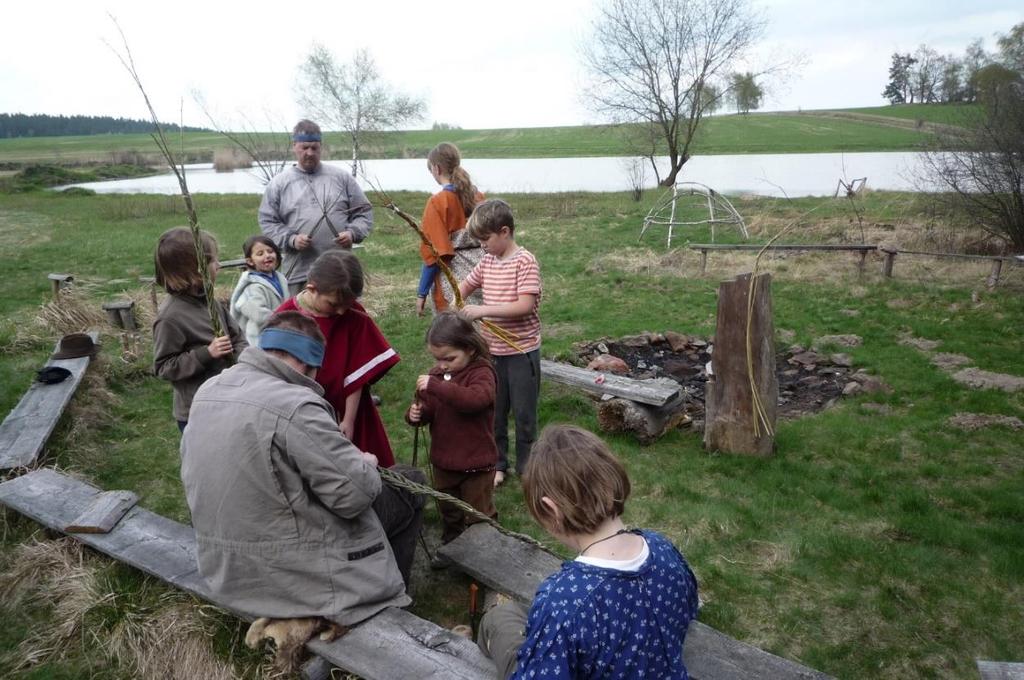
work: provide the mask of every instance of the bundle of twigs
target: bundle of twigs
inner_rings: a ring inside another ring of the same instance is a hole
[[[183,161],[179,163],[168,141],[135,66],[132,54],[125,36],[116,19],[110,16],[121,38],[124,52],[123,54],[113,47],[108,45],[131,76],[143,97],[155,128],[151,136],[170,168],[177,178],[192,233],[199,273],[202,281],[214,337],[225,335],[214,294],[212,279],[210,275],[202,242],[198,218],[193,199],[187,185]],[[183,147],[183,130],[180,126],[181,146]]]
[[[453,290],[456,309],[462,309],[465,305],[459,287],[459,283],[451,269],[441,257],[430,239],[413,217],[399,208],[394,202],[389,195],[367,178],[364,173],[364,178],[370,186],[374,193],[381,197],[381,207],[390,210],[409,225],[419,236],[421,240],[428,248],[449,284]],[[520,339],[518,335],[510,332],[486,319],[479,319],[480,323],[496,337],[521,353],[523,348],[515,341]]]

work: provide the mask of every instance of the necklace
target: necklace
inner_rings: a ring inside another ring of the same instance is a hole
[[[600,539],[594,541],[589,544],[585,547],[578,553],[578,557],[582,556],[592,547],[597,544],[611,539],[623,534],[632,532],[628,528],[624,528],[619,530],[613,534]]]

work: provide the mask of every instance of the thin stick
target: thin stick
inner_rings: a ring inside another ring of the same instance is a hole
[[[176,177],[178,181],[192,233],[199,274],[202,281],[213,333],[216,338],[225,335],[214,295],[213,284],[202,243],[199,221],[192,196],[187,185],[183,160],[179,163],[172,150],[135,66],[132,54],[125,35],[114,15],[109,15],[121,38],[124,51],[123,55],[108,43],[106,43],[130,75],[141,93],[156,131],[150,135]],[[181,130],[181,144],[183,148],[183,130]]]

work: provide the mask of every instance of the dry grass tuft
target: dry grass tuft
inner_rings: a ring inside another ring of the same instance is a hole
[[[11,611],[23,604],[50,604],[53,608],[52,620],[57,624],[50,627],[38,627],[13,650],[5,655],[3,665],[13,668],[26,668],[48,659],[62,657],[68,641],[81,633],[81,624],[86,613],[93,607],[106,601],[111,595],[102,593],[94,571],[85,564],[85,557],[82,545],[71,539],[61,539],[56,541],[31,540],[16,547],[7,570],[0,575],[0,597],[2,608]]]
[[[50,659],[65,657],[86,645],[100,652],[136,677],[156,677],[187,680],[195,678],[229,680],[240,676],[233,667],[217,657],[210,643],[211,631],[198,606],[187,595],[171,590],[155,602],[143,592],[133,602],[106,587],[103,572],[111,563],[84,549],[82,544],[69,537],[51,541],[30,540],[17,546],[12,553],[7,568],[0,576],[0,609],[11,611],[28,604],[51,607],[53,626],[38,627],[0,662],[4,667],[25,669]],[[245,673],[247,677],[270,678],[262,665]]]
[[[614,271],[622,271],[628,273],[641,273],[652,275],[685,277],[700,275],[699,255],[694,251],[677,248],[661,253],[651,249],[628,249],[604,254],[590,262],[586,268],[587,273],[592,274]]]
[[[131,669],[135,676],[144,678],[159,677],[171,680],[189,680],[196,678],[215,680],[232,680],[238,676],[231,666],[217,658],[208,641],[208,632],[195,606],[176,593],[171,593],[165,599],[168,604],[152,614],[136,611],[124,617],[113,627],[104,643],[105,649],[122,666]],[[267,677],[263,671],[257,670],[255,677]]]
[[[106,316],[100,306],[91,300],[88,292],[77,287],[71,287],[62,291],[58,299],[51,299],[42,304],[31,323],[19,329],[20,342],[36,344],[42,339],[50,338],[55,339],[69,333],[84,332],[105,325]]]

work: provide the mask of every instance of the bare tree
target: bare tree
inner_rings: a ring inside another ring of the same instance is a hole
[[[691,147],[703,117],[717,97],[708,97],[705,89],[716,79],[723,80],[763,33],[765,23],[746,0],[606,0],[594,22],[592,36],[582,49],[582,59],[592,81],[583,94],[597,112],[618,123],[640,123],[643,133],[639,137],[668,156],[671,168],[661,184],[670,187],[691,155]]]
[[[985,52],[982,39],[978,38],[968,44],[963,60],[964,101],[973,102],[978,99],[977,84],[977,75],[979,71],[992,61],[991,56]]]
[[[402,125],[423,118],[426,106],[424,100],[397,92],[381,79],[372,55],[365,49],[358,50],[349,64],[339,64],[327,47],[315,42],[301,67],[296,97],[300,106],[321,122],[345,131],[349,137],[352,149],[352,175],[357,176],[367,133],[396,128]]]
[[[942,67],[941,58],[938,52],[922,43],[918,48],[914,55],[915,64],[911,72],[911,87],[920,103],[934,103],[937,99],[937,94],[942,76]]]
[[[949,189],[947,197],[972,226],[976,226],[1010,244],[1016,252],[1024,252],[1024,80],[1018,75],[1013,79],[995,83],[982,95],[983,106],[980,111],[963,112],[974,118],[968,121],[967,133],[941,134],[935,142],[936,151],[926,154],[925,171],[928,179]]]
[[[949,54],[941,58],[940,79],[940,101],[946,103],[959,102],[964,98],[963,76],[963,63],[954,54]]]
[[[1012,27],[1008,33],[999,36],[997,41],[1000,59],[1005,67],[1019,73],[1024,74],[1024,21]]]
[[[291,156],[291,140],[290,131],[285,127],[271,121],[272,116],[267,113],[268,127],[283,129],[281,133],[259,132],[247,116],[241,114],[242,123],[240,131],[230,131],[220,124],[210,109],[202,92],[194,90],[192,94],[193,99],[207,118],[212,128],[227,139],[236,147],[249,156],[256,167],[256,173],[262,184],[267,185],[274,176],[283,170]]]

